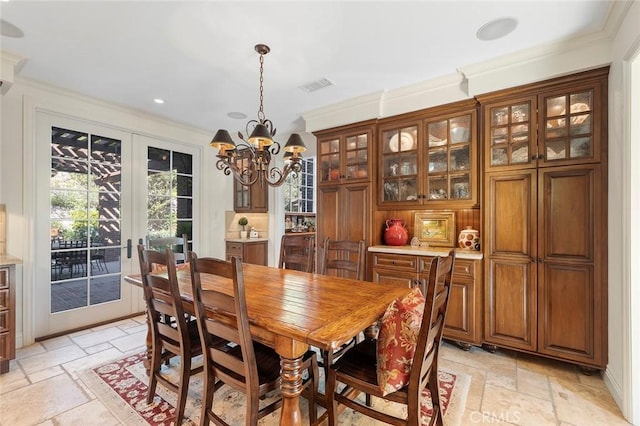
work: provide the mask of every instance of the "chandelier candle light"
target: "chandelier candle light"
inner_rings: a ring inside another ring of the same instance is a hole
[[[285,162],[282,170],[270,164],[273,155],[280,154],[280,144],[272,139],[277,131],[270,120],[265,118],[263,107],[263,71],[264,55],[270,52],[270,48],[263,44],[257,44],[254,49],[260,54],[260,84],[259,88],[260,100],[257,120],[250,120],[246,125],[246,134],[250,136],[245,140],[242,132],[237,133],[242,142],[235,144],[228,131],[223,129],[218,130],[209,145],[218,149],[216,167],[227,175],[233,174],[236,180],[243,185],[250,186],[258,182],[262,185],[266,184],[276,187],[282,185],[291,172],[300,172],[302,155],[306,148],[300,134],[292,133],[283,149]],[[242,167],[244,158],[248,158],[248,166]]]

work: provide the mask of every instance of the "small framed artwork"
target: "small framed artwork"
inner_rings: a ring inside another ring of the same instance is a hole
[[[451,211],[424,211],[415,213],[414,226],[415,236],[421,242],[425,242],[432,246],[454,247],[456,239],[455,236],[455,212]]]

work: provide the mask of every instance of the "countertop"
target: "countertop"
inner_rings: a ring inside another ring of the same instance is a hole
[[[257,242],[268,241],[268,238],[264,238],[262,237],[260,238],[226,238],[225,241],[228,242],[237,242],[242,243],[253,242]]]
[[[13,265],[20,264],[22,263],[21,259],[18,258],[11,255],[5,254],[4,255],[0,255],[0,266],[8,266]]]
[[[376,246],[369,246],[368,251],[373,252],[410,255],[429,256],[437,256],[446,255],[452,248],[438,247],[426,247],[398,246],[378,245]],[[478,251],[463,249],[456,249],[456,257],[463,259],[481,260],[483,257],[483,253]]]

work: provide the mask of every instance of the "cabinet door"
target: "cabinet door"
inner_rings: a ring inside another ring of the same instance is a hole
[[[420,186],[420,176],[422,172],[419,166],[420,162],[419,156],[418,141],[421,134],[421,126],[418,121],[380,129],[380,158],[378,174],[379,178],[379,187],[378,205],[414,205],[419,203],[418,197],[422,190]]]
[[[238,181],[234,179],[234,211],[240,213],[266,213],[268,210],[268,185],[266,184],[262,185],[258,182],[250,186],[241,185]],[[249,160],[246,155],[240,154],[238,161],[240,168],[246,168]]]
[[[537,183],[535,170],[525,170],[521,172],[490,173],[486,175],[485,235],[485,338],[487,342],[535,351],[536,345],[536,313],[537,303],[536,270],[534,261],[537,255],[536,248],[536,215]]]
[[[397,270],[380,268],[372,268],[372,281],[377,283],[390,284],[402,285],[408,288],[413,288],[418,284],[417,275],[415,272]]]
[[[535,167],[538,158],[536,133],[537,127],[537,100],[535,96],[527,96],[483,105],[485,152],[485,171],[496,170],[520,169],[524,167]]]
[[[262,242],[249,242],[243,244],[243,262],[252,264],[263,265],[267,266],[267,242],[266,241]]]
[[[373,125],[363,125],[355,127],[326,132],[317,132],[318,142],[318,185],[326,184],[347,183],[358,181],[368,181],[370,177],[371,146],[373,135]]]
[[[365,240],[365,246],[371,245],[371,231],[370,227],[371,207],[371,183],[365,183],[361,184],[341,185],[340,214],[339,222],[334,225],[338,228],[338,235],[339,239],[354,241]]]
[[[481,285],[475,281],[480,279],[477,275],[476,264],[480,261],[467,260],[458,258],[455,262],[454,274],[452,279],[451,292],[445,325],[444,337],[468,343],[480,343],[481,340],[478,320],[482,307],[478,306],[481,300]]]
[[[604,320],[602,313],[607,300],[600,275],[602,258],[598,249],[605,241],[598,223],[602,223],[601,207],[606,197],[602,195],[600,165],[540,169],[539,185],[544,196],[540,199],[539,254],[538,301],[539,316],[538,320],[539,348],[540,352],[602,367],[607,356],[603,353]]]

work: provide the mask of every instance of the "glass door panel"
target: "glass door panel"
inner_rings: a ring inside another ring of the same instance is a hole
[[[382,132],[382,148],[383,202],[389,202],[408,201],[417,200],[418,196],[418,149],[417,138],[418,126],[408,126],[403,128],[395,129]]]
[[[591,90],[545,98],[545,131],[544,135],[545,141],[545,161],[553,161],[589,157],[593,157],[593,149],[592,104],[593,94]]]

